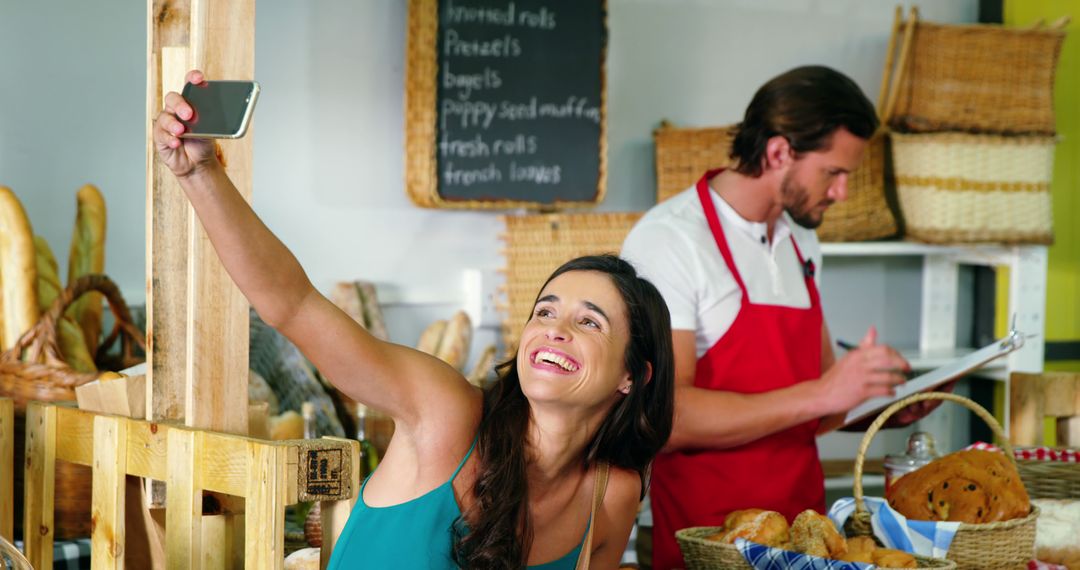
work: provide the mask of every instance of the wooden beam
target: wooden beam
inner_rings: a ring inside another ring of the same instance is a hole
[[[269,569],[282,570],[284,557],[285,475],[285,449],[279,446],[253,442],[250,447],[248,485],[245,495],[247,502],[245,537],[245,568],[254,570]]]
[[[171,570],[187,570],[201,567],[202,555],[202,498],[201,465],[204,454],[202,432],[180,429],[173,429],[168,432],[168,462],[166,524],[166,555],[167,567]]]
[[[54,496],[56,448],[56,406],[31,403],[27,406],[26,421],[26,452],[27,462],[24,481],[24,542],[26,556],[33,568],[53,568],[54,514]]]
[[[187,359],[187,425],[221,432],[247,434],[248,328],[249,304],[226,273],[201,226],[193,219],[188,232],[189,247]],[[191,0],[191,47],[193,64],[213,79],[254,79],[254,0]],[[221,141],[220,148],[228,175],[244,198],[250,202],[252,191],[252,134],[251,130],[243,139]]]
[[[191,18],[189,0],[149,0],[148,10],[147,153],[146,224],[147,230],[146,259],[147,284],[146,299],[147,321],[147,420],[184,420],[187,308],[187,252],[189,205],[175,177],[158,158],[152,139],[153,122],[163,108],[164,93],[182,89],[184,73],[190,68],[188,44]]]
[[[14,523],[13,519],[14,507],[13,484],[15,466],[14,461],[14,408],[12,399],[2,398],[0,402],[0,537],[12,542],[14,541]]]
[[[92,519],[91,556],[93,569],[124,569],[124,551],[126,540],[125,509],[127,442],[127,419],[113,416],[97,416],[94,421],[92,496]]]

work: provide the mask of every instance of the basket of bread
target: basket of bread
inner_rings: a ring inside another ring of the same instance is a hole
[[[955,569],[957,564],[946,560],[913,555],[899,550],[883,548],[871,536],[844,537],[829,518],[812,510],[803,511],[790,524],[781,513],[759,509],[749,509],[732,512],[726,518],[722,527],[693,527],[677,531],[676,536],[688,570],[753,569],[746,556],[754,560],[769,558],[769,567],[812,568],[844,568],[842,564],[831,562],[824,566],[815,563],[816,559],[844,562],[873,564],[880,569],[905,568],[932,569]],[[850,568],[865,567],[852,564]]]
[[[1004,453],[982,450],[967,450],[951,453],[893,481],[886,493],[886,500],[891,508],[911,521],[955,522],[955,533],[947,549],[946,558],[955,562],[960,570],[999,570],[1025,568],[1034,557],[1034,541],[1039,510],[1031,502],[1017,469],[1012,448],[995,417],[970,399],[948,393],[928,392],[909,396],[886,408],[866,431],[856,458],[854,476],[855,510],[847,526],[849,534],[868,535],[872,533],[871,515],[863,498],[862,475],[866,453],[875,434],[894,413],[913,403],[928,400],[951,401],[965,406],[987,423],[1001,443]]]

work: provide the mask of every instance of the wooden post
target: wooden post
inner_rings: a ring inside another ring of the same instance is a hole
[[[24,481],[24,540],[26,557],[34,568],[53,568],[55,462],[56,458],[56,407],[34,403],[29,403],[26,415],[26,450],[27,464]]]
[[[126,541],[125,504],[127,461],[127,419],[115,416],[99,416],[94,419],[92,497],[92,526],[91,555],[93,569],[124,569],[124,550]]]
[[[13,489],[14,469],[23,467],[14,465],[14,408],[12,399],[0,398],[0,537],[10,541],[14,541],[14,523],[13,519],[14,505]]]
[[[148,130],[148,285],[147,300],[150,335],[148,419],[182,419],[189,426],[240,434],[247,433],[248,304],[227,275],[174,178],[158,160]],[[200,68],[212,79],[252,79],[254,74],[254,0],[199,0],[183,1],[151,0],[148,46],[151,72],[148,81],[148,124],[160,113],[164,92],[180,89],[187,69]],[[244,197],[250,201],[252,138],[250,134],[242,140],[222,142],[221,149],[227,172]]]
[[[284,511],[286,503],[285,448],[276,445],[251,442],[250,447],[250,457],[248,465],[248,489],[245,494],[247,507],[245,533],[245,568],[254,570],[269,569],[282,570],[284,560]]]
[[[203,436],[202,432],[179,429],[171,429],[168,434],[166,532],[166,553],[167,569],[176,570],[200,568],[202,559],[202,484]]]
[[[236,434],[247,434],[248,328],[248,304],[226,273],[174,177],[158,159],[149,129],[147,139],[147,313],[148,331],[147,420],[182,420],[189,426]],[[254,0],[149,0],[147,109],[149,126],[163,107],[164,93],[181,90],[186,72],[194,67],[203,70],[210,79],[252,79],[254,75]],[[250,132],[243,140],[222,142],[221,152],[228,174],[245,199],[251,200],[252,137]],[[161,506],[165,493],[160,484],[151,486],[151,503]],[[229,531],[242,535],[242,528]],[[232,503],[223,500],[230,511]]]
[[[322,501],[320,508],[322,528],[322,540],[320,566],[320,570],[326,570],[333,549],[356,502],[359,498],[359,491],[361,487],[361,450],[359,440],[324,437],[324,439],[346,443],[352,448],[350,477],[352,493],[351,498],[332,501]]]

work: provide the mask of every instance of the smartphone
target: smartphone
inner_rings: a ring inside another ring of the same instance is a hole
[[[249,125],[260,89],[257,82],[247,81],[217,80],[197,84],[186,83],[181,96],[194,108],[193,118],[189,121],[180,120],[186,127],[186,131],[180,137],[191,138],[221,138],[236,139],[244,136]]]

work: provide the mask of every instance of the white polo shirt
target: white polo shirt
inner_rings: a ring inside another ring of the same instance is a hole
[[[696,331],[696,351],[699,359],[725,334],[739,312],[742,294],[738,284],[729,270],[711,233],[694,186],[661,203],[646,213],[631,230],[624,242],[621,255],[635,266],[640,274],[652,282],[666,300],[671,316],[672,329],[691,330]],[[772,242],[768,240],[766,223],[745,220],[714,191],[710,192],[736,266],[748,291],[751,303],[807,308],[811,305],[801,266],[790,239],[793,234],[804,259],[812,259],[816,269],[815,280],[820,286],[821,250],[815,231],[798,226],[785,212],[776,222]]]

